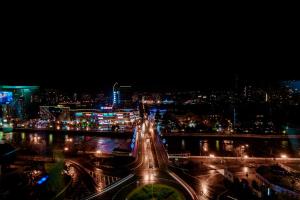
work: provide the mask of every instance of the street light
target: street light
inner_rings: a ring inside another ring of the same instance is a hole
[[[287,158],[287,155],[285,154],[281,154],[281,158]]]

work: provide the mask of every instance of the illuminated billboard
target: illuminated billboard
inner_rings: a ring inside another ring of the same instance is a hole
[[[13,97],[12,92],[0,91],[0,104],[8,104],[12,102],[13,101]]]

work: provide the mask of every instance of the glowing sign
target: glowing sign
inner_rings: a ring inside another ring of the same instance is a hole
[[[103,117],[110,117],[114,116],[115,113],[105,113],[104,112]]]
[[[83,113],[79,112],[78,112],[74,114],[76,115],[74,116],[78,117],[83,116]]]
[[[13,101],[12,92],[8,92],[0,91],[0,104],[8,104],[12,102]]]
[[[111,110],[112,108],[113,107],[106,106],[102,106],[101,109],[104,110]]]

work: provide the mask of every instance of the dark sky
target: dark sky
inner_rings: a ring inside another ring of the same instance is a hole
[[[259,80],[300,79],[299,75],[295,71],[299,64],[298,40],[294,31],[288,28],[280,32],[274,29],[266,30],[265,26],[250,28],[254,26],[245,26],[236,29],[226,25],[199,27],[194,24],[178,23],[168,23],[156,25],[130,26],[125,23],[107,26],[76,24],[47,24],[38,28],[29,28],[20,22],[20,26],[17,31],[8,29],[2,46],[0,83],[15,84],[37,84],[47,87],[70,88],[108,88],[116,81],[123,83],[135,85],[139,88],[151,89],[172,88],[188,88],[218,86],[231,86],[238,73],[240,79]]]

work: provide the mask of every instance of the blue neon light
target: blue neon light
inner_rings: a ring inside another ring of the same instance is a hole
[[[8,92],[0,91],[0,104],[8,104],[12,102],[13,100],[12,92]]]
[[[135,146],[136,134],[137,130],[135,127],[133,137],[132,138],[130,148],[131,146],[131,150],[133,150]]]
[[[36,183],[39,185],[43,184],[48,178],[50,176],[47,175],[43,177]]]

